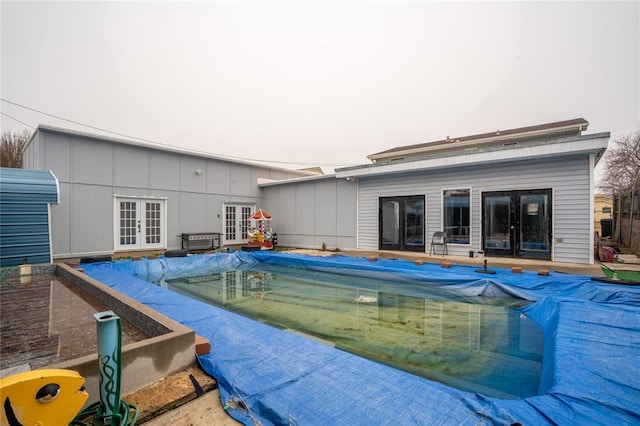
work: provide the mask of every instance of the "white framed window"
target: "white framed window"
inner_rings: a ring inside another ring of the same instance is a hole
[[[114,196],[114,251],[122,251],[144,249],[166,249],[166,202],[165,198]]]
[[[443,230],[447,235],[447,241],[451,244],[471,244],[471,188],[459,188],[457,189],[446,189],[442,191],[443,201],[443,217],[442,222],[443,226]]]

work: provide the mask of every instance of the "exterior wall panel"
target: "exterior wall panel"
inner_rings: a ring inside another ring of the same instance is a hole
[[[51,206],[51,229],[52,251],[54,255],[59,255],[70,256],[72,252],[71,245],[71,225],[73,216],[71,208],[72,206],[72,199],[71,184],[67,182],[61,182],[59,185],[60,197],[61,203]]]
[[[197,232],[203,232],[207,230],[203,228],[206,221],[207,212],[206,209],[206,198],[201,196],[198,194],[182,192],[179,196],[178,202],[179,208],[179,224],[180,233]]]
[[[130,146],[116,145],[114,148],[115,152],[114,161],[114,171],[113,184],[116,186],[129,186],[146,188],[149,187],[149,155],[148,151],[135,147]]]
[[[179,190],[180,169],[180,165],[175,154],[157,151],[152,151],[148,153],[150,157],[149,166],[150,170],[149,179],[149,184],[152,189],[175,191]]]
[[[105,185],[109,186],[113,185],[114,165],[113,166],[114,154],[114,148],[112,144],[98,141],[94,141],[87,143],[79,138],[72,138],[73,149],[71,157],[71,174],[73,183],[97,185]]]
[[[273,185],[262,186],[264,209],[273,215],[272,225],[274,230],[278,235],[279,245],[288,246],[319,249],[324,245],[328,249],[354,249],[356,245],[356,183],[328,176],[324,178],[305,181],[284,182]]]
[[[181,212],[180,199],[181,193],[178,191],[169,191],[153,190],[149,192],[149,197],[166,198],[165,209],[165,215],[167,219],[167,228],[166,232],[167,246],[168,249],[177,249],[181,247],[181,241],[178,235],[185,231],[181,230],[180,213]],[[203,230],[199,230],[195,232],[200,232]]]
[[[72,200],[71,209],[72,213],[70,227],[70,240],[73,253],[92,254],[100,254],[112,251],[114,238],[113,199],[112,188],[109,186],[73,184],[72,189]],[[53,232],[60,231],[54,229]]]
[[[206,160],[202,158],[191,157],[187,156],[179,156],[180,166],[180,174],[179,178],[180,186],[180,190],[184,192],[189,192],[202,193],[206,192],[206,185],[207,181],[205,171],[206,173]],[[199,174],[195,171],[200,171],[200,174]]]
[[[296,233],[302,236],[314,236],[316,233],[316,192],[317,188],[314,182],[307,185],[296,185],[296,191],[295,208],[296,212],[295,219]],[[308,244],[309,246],[313,244],[314,239],[312,238]]]
[[[226,199],[225,197],[218,195],[213,195],[209,194],[206,198],[206,212],[205,223],[203,229],[195,232],[201,232],[209,230],[223,230],[223,217],[224,213],[222,210],[222,206]]]
[[[285,185],[287,186],[277,187],[276,193],[279,193],[279,196],[275,196],[271,186],[262,190],[266,193],[264,198],[266,205],[266,211],[272,214],[274,219],[272,223],[274,230],[279,236],[279,242],[289,244],[290,239],[288,239],[288,235],[295,235],[297,231],[296,224],[297,207],[296,196],[296,185]],[[277,199],[278,201],[277,207],[271,207],[271,203]],[[280,237],[285,238],[284,242]]]
[[[57,170],[55,174],[58,180],[62,182],[69,182],[71,179],[71,150],[72,142],[68,136],[50,134],[52,135],[46,135],[47,143],[42,145],[38,145],[38,149],[41,153],[41,157],[38,162],[43,165],[39,169]],[[45,156],[45,151],[47,155]]]
[[[315,198],[314,202],[315,208],[315,233],[321,236],[331,235],[335,233],[337,228],[337,220],[336,183],[333,179],[332,181],[317,181],[314,186]]]
[[[236,164],[230,164],[229,168],[230,182],[229,192],[234,195],[247,197],[252,195],[252,186],[257,184],[251,181],[252,174],[251,173],[250,166],[244,166]]]
[[[354,248],[356,247],[355,239],[356,235],[357,211],[357,183],[349,182],[342,179],[337,179],[336,182],[337,187],[336,191],[337,213],[337,217],[336,232],[340,239],[336,244],[337,247]]]
[[[230,194],[230,164],[210,159],[207,163],[207,192],[215,194]]]

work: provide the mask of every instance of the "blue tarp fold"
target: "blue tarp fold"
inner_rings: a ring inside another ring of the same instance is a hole
[[[545,278],[530,272],[515,274],[500,269],[492,276],[474,273],[474,267],[456,266],[448,270],[435,264],[416,265],[410,261],[380,259],[376,261],[340,256],[323,258],[285,254],[236,252],[232,254],[205,255],[126,262],[83,265],[86,273],[96,279],[193,329],[212,343],[212,353],[198,358],[204,369],[218,381],[223,404],[229,404],[229,413],[244,424],[335,425],[516,424],[640,424],[640,288],[592,282],[588,277],[555,273]],[[245,318],[159,287],[141,279],[157,281],[233,269],[255,262],[275,265],[441,286],[462,295],[508,294],[535,302],[522,309],[522,313],[535,321],[544,332],[544,351],[540,395],[520,400],[503,400],[457,390],[332,348],[319,343]]]

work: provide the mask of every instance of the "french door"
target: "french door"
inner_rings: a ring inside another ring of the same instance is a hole
[[[115,210],[114,214],[115,220],[115,251],[120,251],[144,249],[166,249],[166,234],[165,199],[147,199],[123,197],[117,197],[115,200]]]
[[[226,203],[223,205],[224,213],[224,244],[242,244],[248,242],[248,232],[251,222],[251,216],[255,210],[255,205],[231,204]]]
[[[483,248],[485,253],[493,255],[551,260],[552,238],[552,211],[551,207],[552,193],[551,189],[538,190],[508,191],[483,193],[482,197],[483,213]]]
[[[425,196],[403,196],[401,197],[381,197],[379,200],[379,249],[384,250],[415,251],[425,251],[424,234],[424,214]]]

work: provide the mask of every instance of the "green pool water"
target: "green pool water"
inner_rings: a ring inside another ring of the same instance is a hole
[[[526,303],[516,298],[495,299],[463,296],[444,290],[442,286],[426,283],[407,283],[262,265],[248,269],[214,272],[203,275],[163,281],[158,284],[171,290],[296,334],[302,335],[351,353],[463,390],[501,398],[517,399],[536,395],[538,391],[542,357],[542,332],[536,325],[518,310]]]

